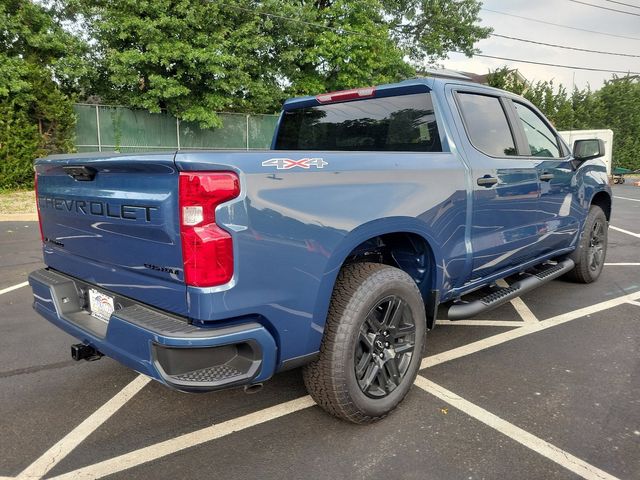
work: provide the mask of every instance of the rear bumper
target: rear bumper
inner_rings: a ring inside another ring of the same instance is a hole
[[[147,375],[175,389],[186,391],[210,391],[234,386],[261,382],[271,377],[275,370],[277,347],[272,335],[260,323],[252,322],[218,328],[199,328],[188,323],[185,319],[162,312],[74,278],[49,269],[43,269],[30,273],[29,280],[34,296],[34,309],[52,323],[86,344],[90,345],[104,354],[137,371]],[[85,309],[87,288],[95,288],[114,297],[115,310],[107,323],[95,318]]]

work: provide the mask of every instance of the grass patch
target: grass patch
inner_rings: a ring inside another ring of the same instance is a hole
[[[0,214],[36,214],[35,193],[31,190],[19,190],[17,191],[0,191]]]

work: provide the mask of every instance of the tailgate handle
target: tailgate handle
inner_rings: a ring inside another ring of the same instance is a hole
[[[78,181],[92,181],[97,173],[96,169],[86,166],[70,166],[64,166],[63,169],[67,174],[73,178]]]

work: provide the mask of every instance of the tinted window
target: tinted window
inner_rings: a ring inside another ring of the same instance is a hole
[[[542,120],[535,112],[528,107],[519,103],[513,102],[525,132],[531,152],[531,156],[546,157],[561,157],[556,136],[553,132]]]
[[[423,93],[382,98],[376,98],[297,109],[285,112],[279,129],[275,148],[282,150],[339,150],[362,151],[418,151],[437,152],[442,151],[430,94]]]
[[[497,97],[466,93],[460,93],[457,95],[469,138],[474,146],[484,153],[494,156],[506,156],[517,155],[514,141],[502,105]]]

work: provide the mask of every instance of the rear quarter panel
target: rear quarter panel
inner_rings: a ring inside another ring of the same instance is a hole
[[[364,241],[377,235],[394,232],[414,232],[424,237],[432,248],[436,266],[434,288],[446,289],[463,281],[466,261],[465,228],[467,205],[465,170],[458,156],[452,153],[326,152],[269,151],[249,153],[229,152],[177,153],[176,164],[180,170],[233,170],[239,173],[242,186],[242,197],[218,208],[216,214],[217,222],[233,233],[236,267],[233,282],[223,287],[209,289],[187,288],[190,315],[203,322],[241,316],[259,316],[278,338],[281,361],[318,351],[333,286],[342,263],[352,249]],[[327,163],[322,169],[297,167],[285,170],[262,166],[262,161],[278,157],[300,158],[321,157]]]

